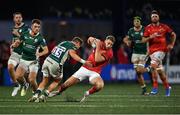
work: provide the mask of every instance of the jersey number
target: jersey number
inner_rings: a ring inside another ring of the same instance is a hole
[[[64,50],[60,48],[56,47],[52,50],[52,54],[57,57],[59,58]]]

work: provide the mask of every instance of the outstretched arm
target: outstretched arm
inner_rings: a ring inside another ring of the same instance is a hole
[[[86,64],[88,66],[92,66],[92,64],[88,61],[86,61],[79,56],[77,55],[75,50],[69,50],[69,55],[75,60],[83,64]]]

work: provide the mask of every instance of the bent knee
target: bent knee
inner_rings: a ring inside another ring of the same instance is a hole
[[[8,66],[8,70],[11,71],[15,70],[14,69],[14,65],[10,64]]]
[[[103,89],[104,85],[104,82],[100,82],[96,84],[96,88],[99,90]]]
[[[36,82],[36,79],[32,78],[29,78],[29,82],[32,83]]]

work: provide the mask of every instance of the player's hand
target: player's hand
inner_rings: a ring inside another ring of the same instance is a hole
[[[91,61],[87,61],[83,64],[90,67],[93,67],[93,63],[92,65]]]
[[[95,40],[97,38],[92,37],[89,37],[87,41],[87,43],[91,45]]]
[[[95,40],[96,48],[96,50],[100,50],[101,44],[100,40]]]
[[[18,31],[14,29],[12,32],[12,34],[17,36],[20,37],[20,35]]]
[[[170,43],[167,47],[167,50],[170,51],[172,50],[174,46],[171,44]]]
[[[10,45],[10,48],[15,48],[19,46],[20,42],[21,41],[16,41]]]
[[[38,58],[42,56],[41,53],[40,54],[37,50],[36,55],[37,59]]]

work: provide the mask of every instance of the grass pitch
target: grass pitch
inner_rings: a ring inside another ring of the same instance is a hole
[[[31,91],[29,90],[27,95],[22,98],[19,94],[15,97],[11,97],[12,87],[0,87],[0,114],[13,114],[11,113],[20,114],[49,114],[51,113],[56,114],[94,114],[122,114],[120,113],[127,114],[136,114],[140,113],[147,114],[175,114],[180,113],[180,84],[172,85],[171,97],[165,97],[165,92],[164,88],[160,85],[159,90],[159,94],[152,96],[144,96],[140,95],[141,90],[138,84],[122,83],[117,83],[115,84],[106,84],[103,90],[95,94],[90,96],[84,103],[79,103],[79,102],[83,95],[84,91],[88,90],[92,86],[84,84],[79,84],[68,89],[61,95],[53,98],[49,98],[46,103],[31,103],[27,101],[32,95]],[[149,92],[151,87],[148,87]]]

